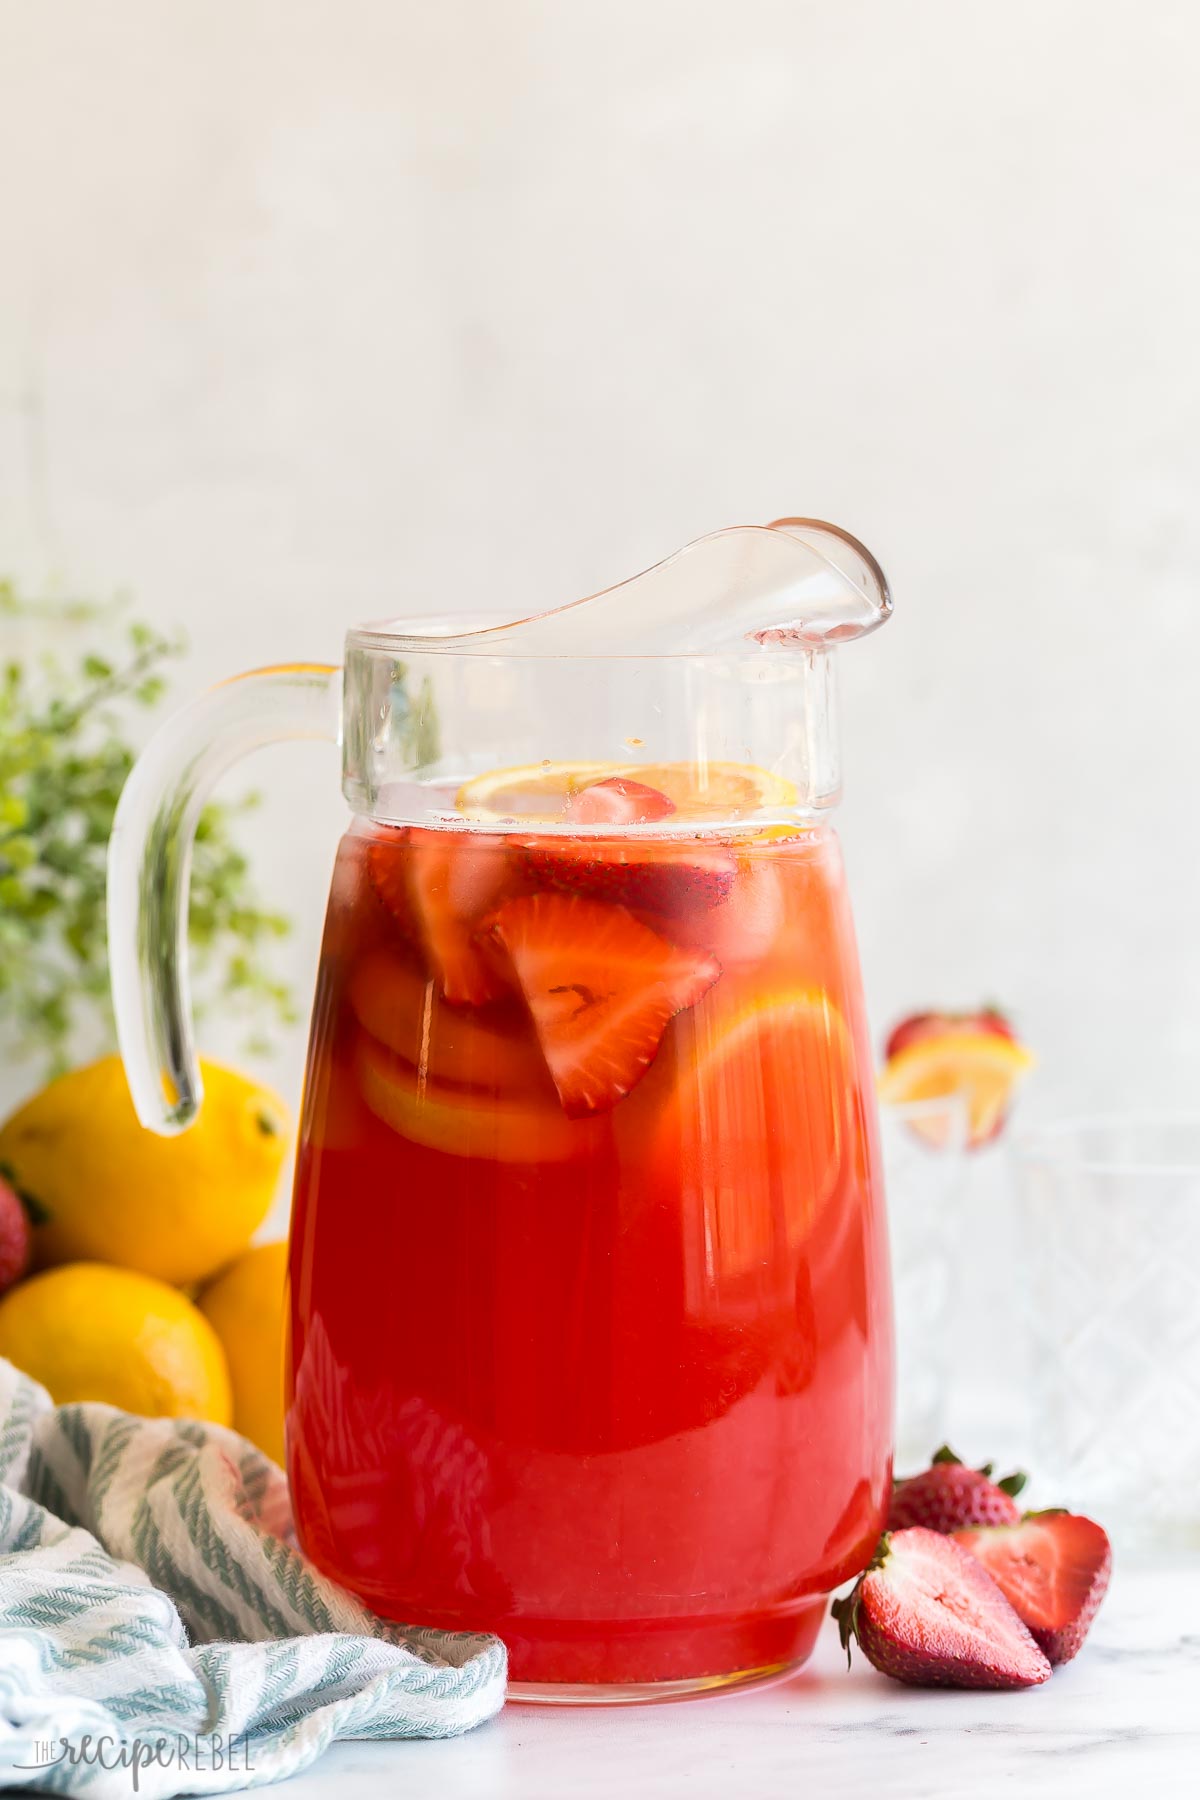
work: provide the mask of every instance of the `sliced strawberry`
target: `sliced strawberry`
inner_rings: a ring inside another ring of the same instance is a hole
[[[635,839],[588,839],[563,837],[541,837],[527,842],[526,853],[531,870],[540,884],[670,916],[713,907],[727,898],[734,883],[735,861],[728,848],[701,844],[693,840],[641,842]]]
[[[950,1012],[934,1011],[912,1015],[902,1020],[894,1027],[885,1044],[885,1060],[889,1060],[913,1043],[948,1033],[963,1032],[989,1033],[1016,1041],[1016,1035],[1012,1026],[999,1009],[989,1005],[973,1011]]]
[[[954,1539],[979,1560],[1030,1631],[1051,1664],[1066,1662],[1077,1654],[1108,1587],[1112,1563],[1111,1543],[1101,1527],[1086,1517],[1063,1512],[1030,1513],[1018,1524],[954,1532]]]
[[[631,1090],[653,1060],[668,1022],[678,1012],[697,1003],[722,973],[716,959],[702,952],[676,948],[622,908],[579,897],[543,893],[506,902],[492,919],[492,931],[511,961],[564,1110],[571,1118],[609,1110]]]
[[[952,1539],[918,1526],[883,1537],[875,1560],[848,1596],[834,1602],[833,1609],[847,1653],[853,1637],[874,1667],[894,1679],[915,1686],[1010,1689],[1039,1685],[1051,1676],[1050,1662],[983,1566]]]
[[[991,1478],[991,1464],[975,1470],[964,1465],[946,1445],[935,1454],[931,1468],[895,1483],[886,1527],[892,1531],[919,1525],[941,1533],[951,1533],[965,1526],[1013,1524],[1021,1517],[1015,1498],[1023,1489],[1027,1477],[1017,1472],[996,1483]]]
[[[406,872],[407,864],[406,850],[409,834],[407,829],[386,827],[366,842],[366,865],[371,887],[387,909],[405,936],[417,937],[417,926],[410,899]]]
[[[397,841],[381,837],[370,844],[369,865],[373,886],[406,933],[417,937],[447,1001],[477,1006],[504,993],[504,985],[493,959],[476,935],[479,922],[502,888],[507,872],[507,856],[502,843],[463,832],[410,828]]]
[[[716,956],[726,970],[753,965],[767,953],[782,929],[786,913],[784,891],[779,870],[763,856],[735,855],[733,880],[717,904],[675,911],[662,927],[676,942],[707,950]]]
[[[623,825],[656,822],[676,812],[675,803],[657,790],[635,780],[623,777],[610,777],[579,789],[568,799],[565,809],[565,819],[574,823]]]

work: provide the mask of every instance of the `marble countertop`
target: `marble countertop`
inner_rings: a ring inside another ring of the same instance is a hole
[[[288,1800],[350,1800],[391,1793],[437,1796],[437,1800],[573,1800],[687,1796],[689,1800],[728,1800],[729,1795],[790,1796],[836,1793],[840,1800],[944,1800],[1020,1793],[1021,1800],[1100,1800],[1138,1790],[1174,1800],[1200,1791],[1200,1560],[1176,1570],[1118,1567],[1112,1588],[1084,1650],[1040,1689],[1010,1694],[911,1690],[877,1675],[858,1656],[849,1675],[830,1623],[809,1666],[799,1676],[759,1690],[651,1707],[573,1708],[509,1705],[493,1723],[455,1741],[340,1745],[286,1787]]]

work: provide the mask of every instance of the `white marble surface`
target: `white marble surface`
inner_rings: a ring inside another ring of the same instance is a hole
[[[833,1630],[827,1625],[809,1668],[792,1680],[747,1693],[645,1708],[587,1709],[510,1706],[490,1725],[450,1743],[343,1744],[287,1787],[288,1800],[354,1800],[377,1794],[437,1795],[442,1800],[579,1800],[625,1794],[631,1800],[835,1794],[842,1800],[885,1794],[889,1800],[958,1800],[1019,1792],[1023,1800],[1099,1800],[1138,1789],[1171,1800],[1196,1793],[1200,1762],[1200,1564],[1177,1570],[1121,1569],[1081,1656],[1040,1689],[1010,1695],[910,1690],[877,1675],[859,1658],[848,1675]]]

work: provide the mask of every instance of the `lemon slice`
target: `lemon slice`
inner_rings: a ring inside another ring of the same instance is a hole
[[[468,781],[458,791],[455,804],[458,811],[471,820],[492,822],[515,819],[543,822],[561,820],[567,800],[582,788],[619,773],[616,765],[602,762],[547,762],[488,770]]]
[[[792,1250],[805,1240],[836,1187],[851,1147],[855,1071],[853,1045],[842,1015],[822,989],[802,989],[766,997],[737,1009],[697,1008],[691,1044],[679,1040],[677,1093],[666,1115],[663,1148],[677,1158],[687,1200],[701,1212],[706,1280],[753,1273],[785,1246]]]
[[[533,1164],[564,1161],[595,1147],[596,1139],[592,1121],[569,1121],[559,1108],[459,1091],[421,1080],[416,1070],[400,1062],[364,1036],[355,1052],[355,1066],[362,1097],[372,1113],[403,1138],[428,1149],[489,1162]]]
[[[698,764],[684,762],[654,765],[625,765],[614,770],[616,775],[637,780],[672,800],[679,814],[687,818],[700,817],[734,818],[763,810],[796,806],[798,798],[794,784],[785,778],[754,765],[722,762]]]
[[[597,781],[619,777],[636,781],[665,795],[675,804],[677,820],[730,820],[765,810],[793,807],[798,798],[794,783],[755,765],[723,762],[653,764],[585,762],[546,762],[488,771],[463,784],[456,797],[456,808],[466,817],[483,823],[517,819],[540,823],[561,821],[569,798]]]
[[[361,1027],[380,1046],[393,1053],[397,1061],[436,1086],[443,1083],[503,1094],[525,1091],[534,1103],[547,1090],[551,1102],[555,1098],[541,1054],[527,1032],[520,1035],[499,1028],[471,1010],[441,1005],[429,979],[413,965],[382,948],[367,952],[358,962],[347,984],[347,999]]]
[[[889,1060],[879,1080],[879,1096],[886,1103],[898,1105],[961,1095],[966,1106],[969,1144],[974,1147],[984,1143],[997,1133],[1015,1088],[1034,1065],[1035,1057],[1023,1046],[995,1032],[951,1031],[913,1042]],[[914,1130],[933,1144],[943,1144],[946,1134],[944,1120],[913,1121]]]

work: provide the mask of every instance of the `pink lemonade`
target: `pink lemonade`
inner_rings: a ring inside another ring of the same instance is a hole
[[[514,1684],[663,1691],[748,1678],[795,1664],[809,1653],[829,1591],[865,1565],[882,1528],[891,1473],[891,1329],[869,1053],[838,846],[827,827],[636,836],[401,828],[357,822],[339,848],[313,1022],[291,1238],[288,1463],[298,1527],[307,1554],[380,1614],[410,1623],[494,1631],[507,1642]]]

